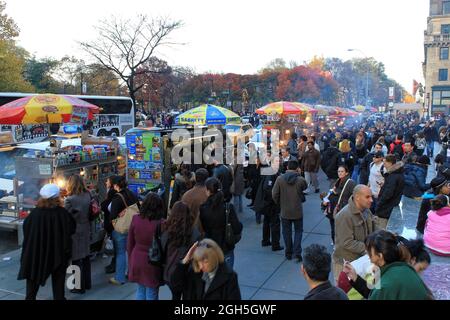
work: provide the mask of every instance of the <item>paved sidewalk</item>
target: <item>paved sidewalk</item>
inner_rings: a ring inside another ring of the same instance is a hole
[[[244,225],[243,236],[235,251],[235,269],[238,274],[239,282],[243,299],[248,300],[302,300],[308,291],[307,284],[300,272],[300,265],[293,260],[289,261],[284,258],[284,252],[272,252],[270,247],[261,248],[262,225],[257,225],[254,213],[245,206],[249,202],[244,202],[245,211],[238,216]],[[104,275],[104,268],[109,262],[109,258],[105,259],[100,256],[92,260],[92,274],[93,288],[83,295],[77,295],[67,292],[66,297],[71,300],[134,300],[136,287],[132,282],[119,287],[108,284],[109,275]],[[332,252],[329,222],[320,210],[320,199],[318,194],[307,195],[307,201],[304,208],[304,230],[302,246],[304,248],[311,244],[316,243],[324,245]],[[0,300],[11,300],[24,299],[25,289],[25,281],[16,281],[20,260],[20,249],[0,256]],[[416,236],[414,229],[420,203],[406,198],[400,207],[395,209],[388,226],[389,229],[402,234],[410,238]],[[435,268],[424,276],[432,283],[426,283],[440,292],[438,297],[446,299],[448,293],[442,287],[442,282],[435,282],[432,275],[436,272]],[[52,299],[50,280],[46,286],[39,291],[38,299]],[[160,299],[171,299],[169,288],[165,286],[160,289]],[[436,266],[443,264],[449,267],[450,259],[437,258],[433,256],[432,264],[439,262]],[[328,186],[325,177],[321,173],[320,178],[322,192],[327,190]],[[5,261],[4,257],[10,257],[10,261]],[[446,274],[446,278],[450,278],[450,274]],[[450,288],[450,282],[446,287]],[[439,279],[443,279],[441,274]]]

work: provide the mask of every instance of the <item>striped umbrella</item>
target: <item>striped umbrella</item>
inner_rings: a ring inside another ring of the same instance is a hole
[[[233,112],[227,109],[218,106],[207,104],[205,104],[187,111],[176,118],[176,122],[179,124],[202,125],[224,125],[230,123],[240,123],[241,121],[240,116]]]
[[[259,114],[278,114],[283,115],[296,114],[313,113],[317,113],[317,110],[305,104],[297,102],[291,102],[282,101],[278,102],[271,103],[255,111]]]
[[[82,123],[93,118],[95,113],[100,113],[100,108],[83,100],[71,96],[50,94],[41,94],[26,97],[15,100],[0,107],[0,124],[18,125],[23,124],[63,123]]]

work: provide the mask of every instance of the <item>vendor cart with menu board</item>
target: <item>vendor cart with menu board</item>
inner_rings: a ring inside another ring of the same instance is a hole
[[[107,197],[106,179],[113,175],[126,173],[126,166],[124,152],[117,141],[112,141],[102,138],[96,138],[97,144],[74,144],[64,147],[57,146],[48,148],[44,151],[40,150],[35,150],[21,157],[15,159],[16,172],[14,194],[17,200],[16,208],[19,214],[22,213],[22,218],[33,207],[32,203],[37,200],[39,188],[46,183],[55,183],[61,188],[63,196],[69,176],[76,175],[82,176],[89,191],[98,196],[99,202]],[[91,244],[97,244],[103,241],[105,233],[103,224],[104,218],[102,213],[92,224]]]

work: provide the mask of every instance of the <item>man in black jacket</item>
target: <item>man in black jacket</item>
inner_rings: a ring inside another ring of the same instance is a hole
[[[228,167],[223,164],[221,164],[216,160],[214,160],[213,178],[214,177],[216,178],[221,182],[222,186],[222,191],[224,195],[225,201],[225,202],[229,202],[232,198],[232,195],[230,189],[233,182],[233,177],[231,171]]]
[[[334,138],[330,142],[330,147],[325,150],[321,158],[322,159],[321,163],[321,167],[330,182],[331,186],[338,178],[338,174],[337,174],[341,153],[337,147],[337,142]]]
[[[272,246],[272,251],[280,251],[284,249],[280,244],[280,206],[275,203],[272,198],[272,189],[279,174],[273,175],[261,175],[261,181],[257,193],[255,202],[256,202],[254,210],[257,212],[261,212],[264,216],[263,224],[262,245],[263,247]]]
[[[384,165],[386,172],[384,175],[385,180],[380,192],[375,212],[375,221],[376,229],[382,229],[386,230],[387,224],[393,209],[395,207],[399,204],[403,193],[404,184],[403,167],[403,162],[397,162],[395,155],[387,155],[384,161]]]
[[[325,247],[321,245],[313,244],[305,249],[301,270],[310,288],[310,290],[303,300],[348,300],[347,296],[342,289],[332,286],[329,280],[329,276],[331,269],[331,256],[327,251]]]

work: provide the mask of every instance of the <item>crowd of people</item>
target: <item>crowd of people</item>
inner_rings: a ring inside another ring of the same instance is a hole
[[[150,192],[142,202],[128,189],[125,177],[114,176],[107,180],[107,198],[100,204],[105,216],[105,228],[114,245],[114,256],[104,272],[114,274],[108,281],[113,285],[121,286],[127,282],[137,283],[136,300],[157,300],[161,285],[169,285],[173,300],[240,300],[241,296],[237,274],[234,270],[234,250],[244,231],[238,215],[243,214],[243,195],[252,202],[248,205],[255,213],[256,222],[262,225],[261,246],[284,252],[287,261],[294,259],[301,264],[301,271],[311,289],[305,299],[347,300],[352,287],[365,299],[431,299],[432,294],[419,275],[431,262],[427,249],[435,254],[450,256],[450,168],[446,148],[450,122],[423,122],[413,114],[400,118],[388,117],[381,121],[369,121],[348,129],[320,131],[318,126],[314,131],[295,133],[281,150],[279,172],[267,171],[275,156],[269,149],[263,158],[255,147],[250,151],[257,154],[257,161],[244,166],[238,162],[230,165],[217,162],[195,170],[189,165],[181,165],[174,177],[174,187],[167,209],[162,197]],[[87,190],[81,177],[75,175],[70,178],[64,202],[56,185],[46,185],[41,189],[39,202],[24,223],[24,241],[19,279],[27,279],[27,299],[35,299],[39,288],[51,274],[55,299],[64,299],[64,277],[66,268],[71,264],[81,269],[81,286],[71,291],[81,295],[92,288],[89,245],[90,216],[93,195]],[[423,240],[407,240],[386,231],[392,210],[399,205],[403,196],[421,202],[417,230],[423,234]],[[306,210],[322,212],[329,219],[333,252],[329,253],[325,247],[316,244],[302,249],[304,214]],[[357,274],[352,263],[364,258],[379,268],[380,287],[370,289],[363,275]],[[136,211],[127,230],[119,232],[115,222],[128,210]],[[161,254],[158,264],[149,262],[149,253],[156,244],[160,244]],[[328,180],[329,190],[321,193],[318,176],[321,168]],[[312,193],[320,194],[321,208],[307,206]],[[436,166],[436,177],[427,183],[428,168],[434,161]],[[434,156],[434,143],[442,143],[442,152]],[[328,281],[331,271],[339,288]]]

